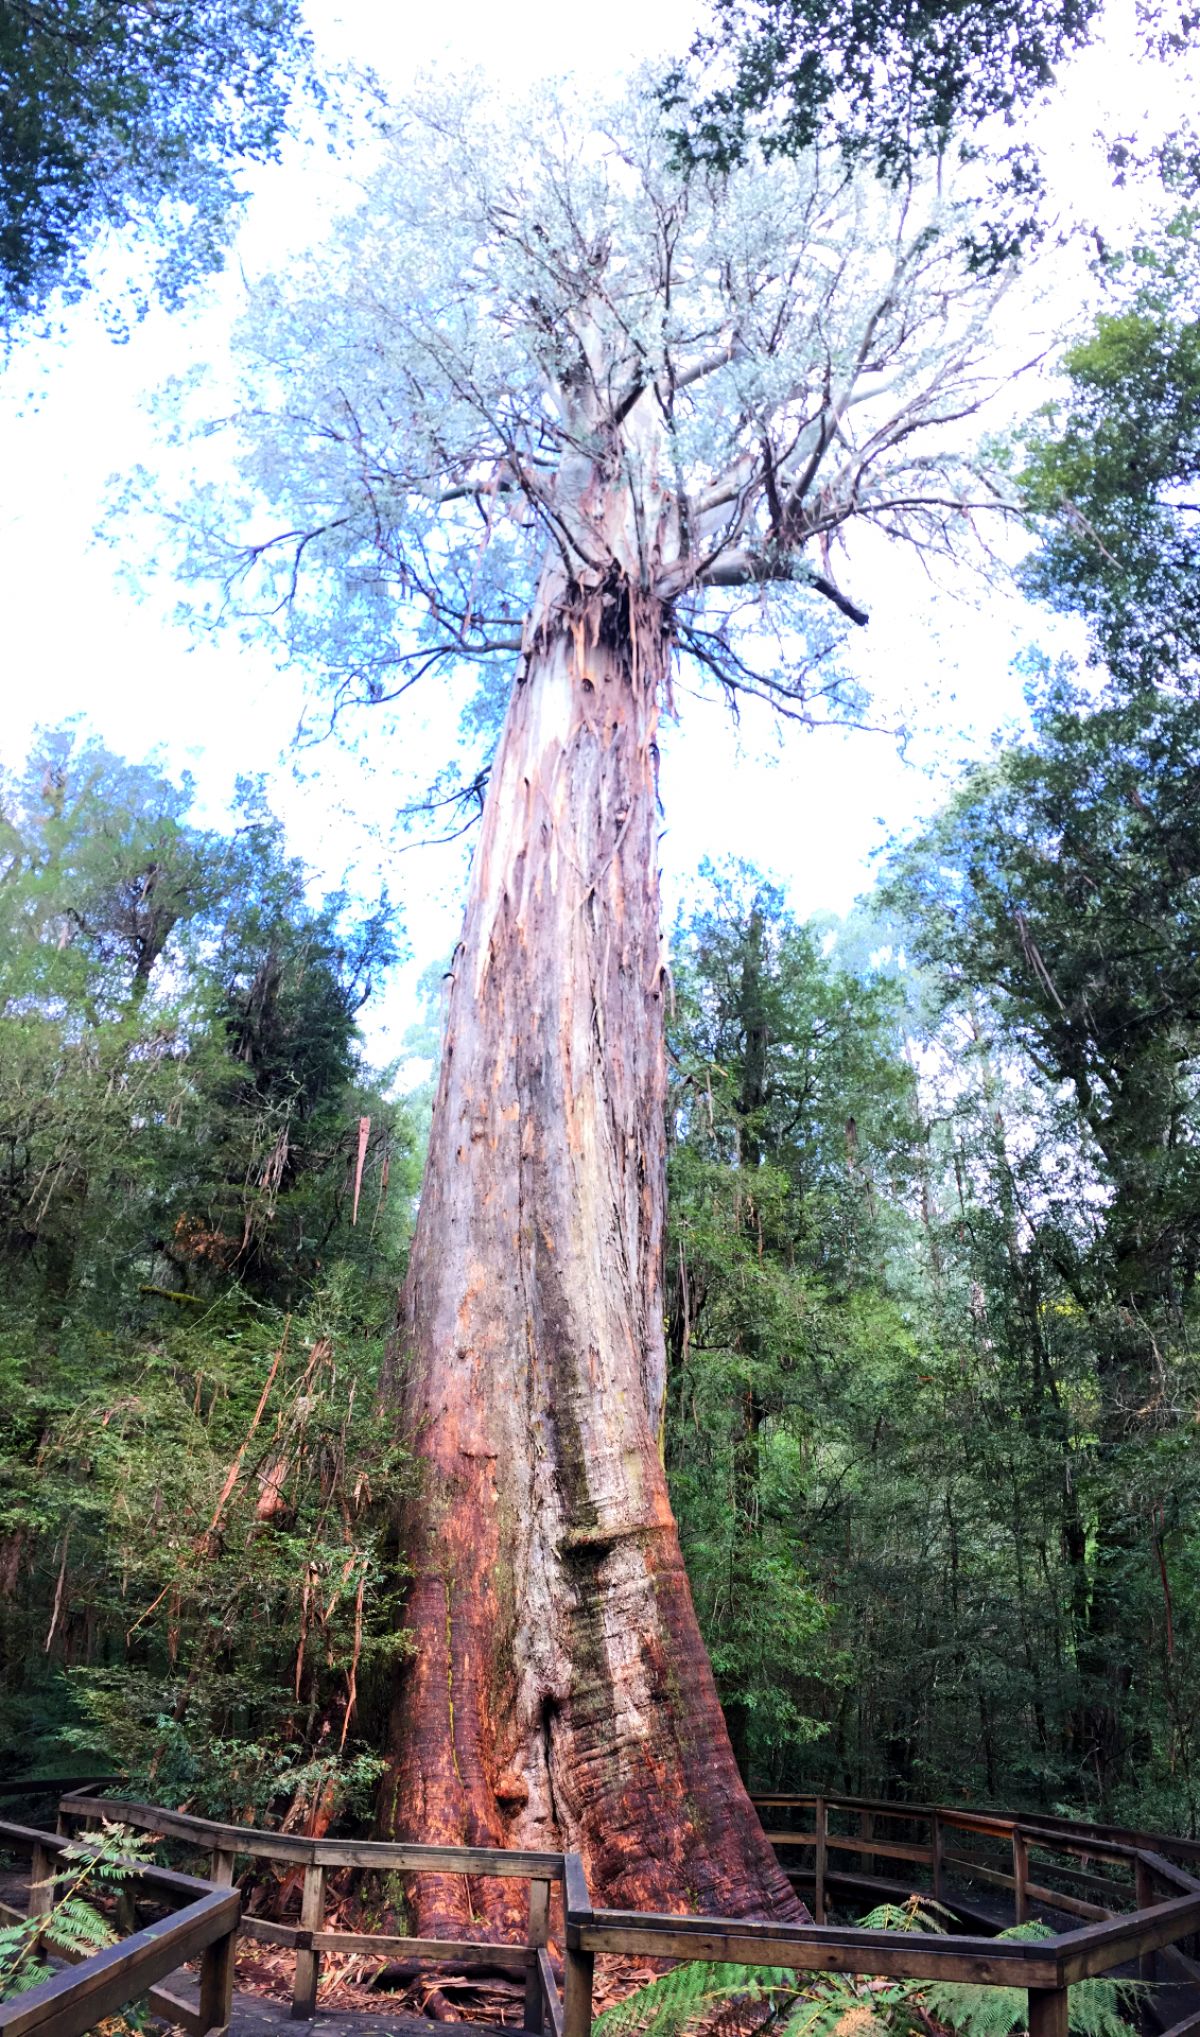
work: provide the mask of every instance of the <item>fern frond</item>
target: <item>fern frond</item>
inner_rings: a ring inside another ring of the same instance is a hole
[[[1025,1997],[1020,1990],[959,1983],[933,1983],[923,1989],[923,2004],[933,2017],[963,2037],[1010,2037],[1011,2032],[1025,2029],[1027,2016]],[[1146,1985],[1136,1981],[1094,1977],[1072,1985],[1069,1990],[1068,2025],[1073,2037],[1137,2037],[1136,2008]],[[1054,1936],[1053,1928],[1039,1920],[1031,1920],[1008,1927],[997,1935],[1000,1940],[1038,1940]]]
[[[52,1891],[50,1912],[0,1930],[0,2000],[27,1990],[49,1976],[50,1968],[34,1956],[39,1940],[66,1957],[84,1958],[116,1942],[116,1935],[103,1915],[83,1893],[102,1894],[120,1889],[136,1872],[139,1862],[147,1856],[151,1842],[121,1826],[105,1820],[100,1834],[80,1838],[61,1850],[57,1872],[35,1886]]]
[[[945,1933],[953,1914],[933,1899],[913,1894],[903,1905],[887,1903],[880,1905],[858,1920],[860,1928],[892,1931],[912,1932],[916,1931]]]
[[[1135,2037],[1141,2018],[1138,2014],[1148,1983],[1134,1980],[1103,1980],[1097,1975],[1090,1980],[1078,1980],[1071,1990],[1070,2028],[1080,2037]]]
[[[27,1919],[0,1929],[0,2002],[34,1988],[50,1975],[50,1968],[33,1956],[38,1934],[37,1920]]]
[[[64,1953],[87,1956],[116,1942],[116,1935],[103,1916],[89,1903],[73,1891],[64,1894],[56,1903],[44,1925],[44,1937],[51,1947]]]
[[[805,1993],[792,2012],[784,2026],[782,2037],[832,2037],[840,2024],[860,2011],[864,2006],[852,1982],[842,1976],[833,1976],[830,1983],[820,1982]],[[853,2037],[869,2037],[867,2030],[863,2028],[853,2033]],[[846,2031],[842,2037],[851,2037],[851,2031]]]
[[[1011,2037],[1011,2033],[1025,2028],[1027,2019],[1026,1997],[1021,1989],[958,1982],[934,1982],[926,1985],[922,1992],[923,2005],[932,2017],[963,2037]]]
[[[603,2011],[593,2024],[594,2037],[680,2037],[697,2026],[714,2008],[761,2001],[796,1991],[798,1977],[792,1970],[716,1962],[685,1962]]]
[[[801,1997],[787,2019],[780,2037],[905,2037],[913,2021],[908,2005],[917,1997],[917,1984],[904,1981],[882,1982],[846,1975],[805,1976]]]

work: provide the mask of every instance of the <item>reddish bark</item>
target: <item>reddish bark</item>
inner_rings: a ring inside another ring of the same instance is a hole
[[[530,626],[491,783],[450,990],[448,1024],[419,1219],[404,1295],[393,1385],[427,1476],[409,1547],[414,1573],[406,1622],[415,1653],[402,1675],[393,1723],[385,1824],[424,1842],[579,1848],[596,1899],[619,1905],[777,1916],[803,1914],[763,1837],[737,1771],[690,1598],[659,1450],[665,1363],[661,1277],[665,1175],[663,997],[657,870],[656,728],[669,651],[667,615],[615,567],[592,589],[552,584]],[[457,1933],[481,1913],[501,1924],[518,1885],[423,1880],[417,1902],[421,1932]]]

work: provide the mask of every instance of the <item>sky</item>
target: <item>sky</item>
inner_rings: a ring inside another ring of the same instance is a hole
[[[193,772],[206,818],[220,819],[239,772],[264,772],[290,841],[324,887],[388,885],[405,910],[413,956],[370,1019],[371,1048],[382,1059],[400,1052],[421,971],[454,945],[465,860],[461,849],[420,849],[395,860],[382,835],[397,801],[396,766],[411,778],[445,741],[445,704],[433,701],[390,746],[370,743],[358,761],[332,745],[297,758],[287,749],[304,704],[303,678],[231,639],[197,643],[175,619],[170,581],[148,575],[136,528],[115,541],[96,538],[112,477],[156,456],[147,394],[188,362],[222,362],[246,275],[277,265],[341,195],[338,166],[308,149],[258,178],[233,264],[209,293],[184,315],[153,311],[124,346],[113,345],[82,306],[57,343],[24,350],[0,382],[0,578],[5,666],[0,673],[0,764],[19,763],[37,727],[80,715],[113,748],[135,758],[157,749],[170,773]],[[668,918],[702,856],[741,855],[782,882],[799,914],[844,913],[870,883],[875,852],[933,810],[968,758],[986,755],[995,731],[1021,728],[1025,712],[1013,655],[1027,645],[1079,648],[1078,636],[1034,614],[1014,593],[966,581],[954,592],[928,584],[910,563],[871,559],[868,584],[849,589],[873,614],[855,652],[879,723],[905,719],[913,735],[903,751],[888,734],[779,728],[752,705],[736,726],[719,701],[689,699],[663,739],[664,881]],[[321,50],[333,61],[369,63],[390,86],[404,88],[428,62],[477,65],[502,93],[536,70],[577,69],[600,83],[640,58],[684,46],[695,15],[691,0],[606,0],[601,40],[591,10],[550,9],[543,0],[456,0],[442,9],[385,8],[376,0],[312,0],[310,16]],[[1051,131],[1063,190],[1085,189],[1096,168],[1088,137],[1106,98],[1129,118],[1129,74],[1111,50],[1088,59]],[[1049,310],[1064,326],[1079,314],[1070,287]],[[145,585],[141,600],[124,581],[124,567]]]

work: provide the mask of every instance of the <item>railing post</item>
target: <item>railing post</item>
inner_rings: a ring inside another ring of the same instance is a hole
[[[550,1884],[548,1880],[531,1879],[529,1886],[529,1909],[527,1942],[530,1948],[525,1995],[524,2028],[529,2033],[541,2033],[544,2028],[542,1980],[537,1951],[548,1943]]]
[[[931,1862],[932,1892],[935,1901],[941,1903],[944,1895],[944,1861],[945,1837],[940,1814],[935,1810],[932,1815],[931,1824]]]
[[[1014,1887],[1014,1915],[1016,1924],[1023,1924],[1028,1918],[1028,1846],[1024,1835],[1015,1823],[1011,1834]]]
[[[51,1883],[53,1869],[52,1858],[48,1850],[40,1844],[35,1844],[32,1851],[28,1911],[30,1917],[47,1915],[53,1907],[53,1889]]]
[[[1152,1871],[1139,1850],[1135,1856],[1135,1906],[1139,1912],[1153,1907],[1155,1902],[1154,1880]],[[1144,1952],[1139,1955],[1138,1966],[1139,1978],[1144,1982],[1153,1982],[1156,1976],[1157,1962],[1155,1952]]]
[[[828,1805],[824,1795],[818,1795],[815,1801],[814,1915],[817,1925],[824,1925],[826,1921],[826,1880],[828,1841]]]
[[[309,2019],[314,2015],[320,1970],[320,1952],[306,1947],[296,1950],[292,2010],[293,2019]],[[323,1867],[311,1863],[305,1868],[300,1918],[300,1930],[310,1933],[321,1930],[324,1916],[324,1890],[325,1872]]]
[[[568,1942],[564,1959],[564,1992],[563,2037],[590,2037],[592,2022],[592,1998],[594,1967],[594,1955],[589,1951],[571,1947]]]
[[[222,1937],[205,1948],[201,1956],[199,1983],[199,2009],[201,2030],[206,2033],[226,2030],[231,2022],[234,1986],[237,1937],[237,1923],[236,1918],[233,1927]]]
[[[875,1829],[874,1814],[870,1811],[863,1811],[860,1815],[860,1848],[858,1856],[861,1871],[868,1874],[874,1872],[874,1857],[867,1849],[874,1837]]]
[[[1029,1988],[1028,1993],[1028,2019],[1029,2037],[1068,2037],[1068,2018],[1069,1996],[1067,1987],[1055,1988]]]
[[[48,1916],[52,1910],[54,1898],[52,1879],[54,1868],[53,1858],[47,1848],[35,1843],[32,1852],[31,1859],[28,1913],[29,1918]],[[40,1934],[35,1944],[38,1953],[43,1948]]]
[[[229,1887],[233,1886],[235,1858],[234,1854],[219,1848],[214,1848],[211,1855],[210,1879],[216,1886]]]

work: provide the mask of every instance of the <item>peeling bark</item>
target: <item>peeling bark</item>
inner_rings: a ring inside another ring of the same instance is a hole
[[[402,1673],[393,1720],[383,1820],[392,1832],[429,1842],[579,1848],[596,1898],[617,1905],[772,1916],[803,1915],[765,1840],[739,1778],[691,1602],[659,1450],[665,1367],[662,1284],[665,1171],[663,1001],[657,870],[656,728],[670,651],[670,615],[633,564],[569,578],[556,560],[544,575],[491,780],[453,981],[430,1149],[391,1375],[407,1437],[425,1464],[424,1494],[408,1540],[414,1574],[407,1619],[414,1654]],[[514,1884],[422,1878],[415,1900],[421,1934],[519,1923]]]

